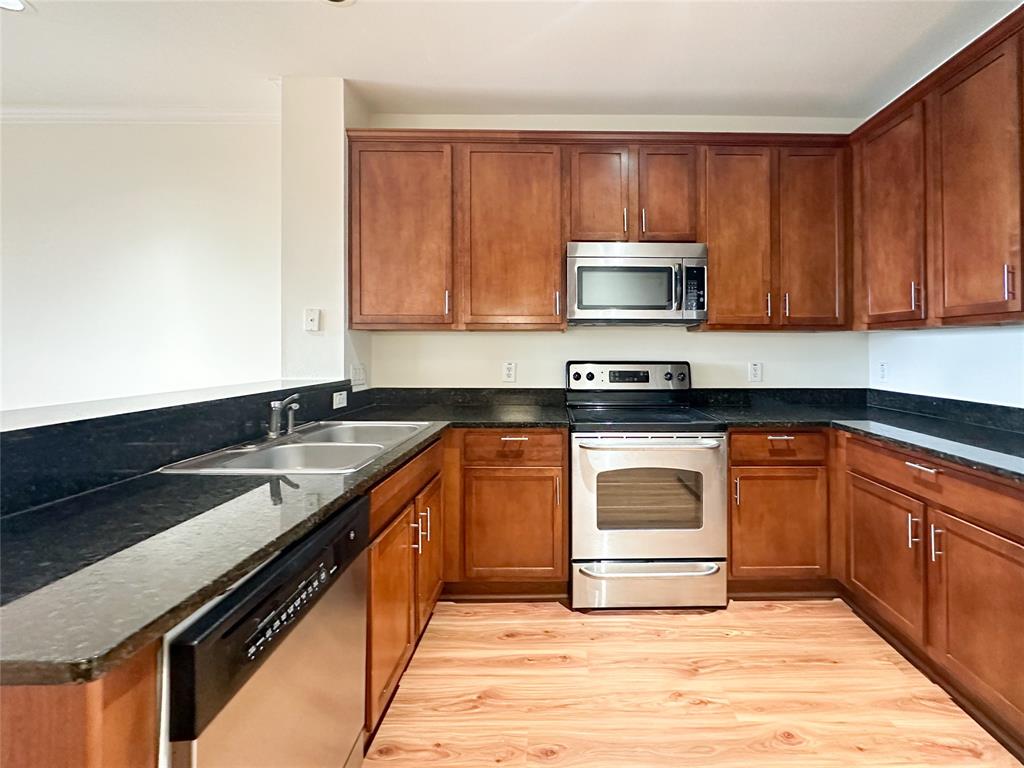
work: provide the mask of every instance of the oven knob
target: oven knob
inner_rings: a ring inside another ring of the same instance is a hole
[[[572,379],[575,381],[580,381],[582,377],[582,375],[578,372],[574,372],[572,375]]]
[[[672,381],[674,375],[670,372],[666,372],[664,375],[664,379],[667,381]]]
[[[677,374],[677,378],[679,382],[685,381],[686,377],[686,373],[685,372],[681,372]]]
[[[586,379],[589,381],[593,381],[595,377],[594,373],[589,371],[586,375]]]

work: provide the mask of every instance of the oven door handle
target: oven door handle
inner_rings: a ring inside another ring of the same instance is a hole
[[[595,571],[585,566],[579,568],[579,573],[585,576],[599,580],[667,578],[711,576],[719,572],[722,567],[717,563],[708,563],[691,570],[678,570],[659,572],[626,572],[604,573]]]
[[[640,442],[629,442],[625,440],[614,440],[607,443],[578,443],[579,449],[595,451],[614,451],[628,449],[675,451],[686,450],[713,450],[721,447],[721,441],[715,440],[708,440],[699,442],[679,444]]]

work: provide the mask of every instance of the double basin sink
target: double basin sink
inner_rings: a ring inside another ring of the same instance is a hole
[[[259,443],[223,449],[164,467],[161,472],[183,474],[241,475],[333,474],[345,474],[358,471],[386,451],[412,438],[430,426],[424,422],[334,422],[324,421],[303,425],[285,436]]]

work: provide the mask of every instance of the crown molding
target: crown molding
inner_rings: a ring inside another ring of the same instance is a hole
[[[280,114],[276,112],[234,111],[171,107],[160,108],[104,107],[78,107],[74,108],[32,105],[4,105],[0,110],[0,122],[11,124],[161,124],[184,125],[269,125],[280,124]]]

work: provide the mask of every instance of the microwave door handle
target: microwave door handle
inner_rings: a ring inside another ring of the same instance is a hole
[[[679,265],[673,267],[673,294],[672,305],[674,310],[678,311],[682,309],[684,299],[682,281],[682,271]]]

